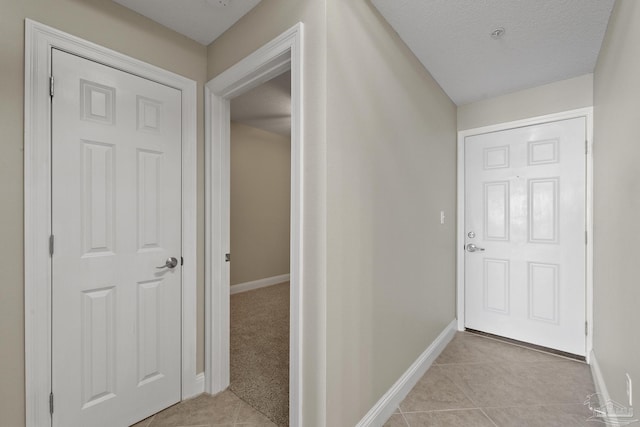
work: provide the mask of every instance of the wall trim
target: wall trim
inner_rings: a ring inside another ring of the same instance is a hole
[[[391,416],[396,410],[398,406],[422,377],[437,358],[453,338],[456,332],[456,320],[454,319],[438,336],[382,397],[378,401],[360,421],[355,427],[365,427],[382,426]]]
[[[51,176],[50,128],[51,106],[49,94],[49,77],[51,70],[51,50],[55,48],[176,88],[182,92],[182,253],[185,261],[182,271],[182,376],[181,393],[183,399],[197,394],[196,367],[196,266],[197,208],[196,199],[197,105],[196,82],[176,74],[31,20],[25,19],[24,160],[24,252],[25,274],[25,371],[26,427],[50,425],[52,421],[49,411],[49,394],[51,390],[51,263],[48,250],[48,240],[51,233]]]
[[[605,406],[607,402],[611,401],[607,386],[595,354],[592,349],[590,356],[590,367],[595,387],[596,392],[600,401],[600,406]],[[613,422],[613,423],[605,423],[608,425],[618,425],[614,423],[618,419],[615,415],[608,415],[608,420]]]
[[[214,394],[228,388],[230,371],[229,353],[230,327],[230,275],[229,264],[224,259],[224,254],[230,252],[230,100],[286,71],[291,69],[291,192],[290,237],[290,343],[289,421],[292,427],[306,424],[302,416],[303,369],[302,350],[303,295],[305,286],[303,279],[303,157],[304,144],[303,137],[303,26],[300,22],[205,84],[205,254],[205,284],[207,296],[205,300],[205,391]]]
[[[596,357],[594,351],[591,351],[591,358],[590,367],[592,375],[594,382],[596,393],[598,393],[600,397],[603,402],[602,403],[606,402],[610,400],[610,395],[607,388],[605,380]]]
[[[202,373],[197,374],[195,378],[194,387],[193,392],[194,390],[194,394],[190,397],[194,397],[203,393],[204,393],[205,389],[205,376],[204,372],[200,372]]]
[[[290,279],[290,274],[284,274],[282,275],[274,276],[256,280],[237,284],[230,286],[230,295],[257,289],[274,285],[289,281]]]
[[[465,277],[464,263],[465,255],[465,216],[465,185],[465,169],[464,147],[466,137],[493,132],[575,118],[584,117],[586,121],[586,134],[588,151],[586,159],[586,225],[588,238],[586,248],[586,301],[585,316],[587,323],[587,330],[585,354],[587,363],[589,364],[593,346],[593,215],[593,107],[588,107],[487,126],[471,129],[458,131],[457,153],[457,234],[456,251],[457,327],[461,332],[465,327],[464,281]]]

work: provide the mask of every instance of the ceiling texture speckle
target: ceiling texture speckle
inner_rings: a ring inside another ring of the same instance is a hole
[[[615,0],[357,0],[371,1],[457,106],[593,72],[608,22]],[[258,4],[261,0],[112,0],[205,45],[209,44]],[[285,113],[284,105],[291,102],[282,98],[282,86],[272,83],[235,99],[232,106],[236,120],[282,134],[291,113]],[[274,95],[274,108],[267,113],[266,100]],[[492,31],[504,28],[504,34],[498,38],[491,38]],[[250,113],[250,106],[255,102],[259,105],[254,112]],[[270,119],[274,126],[266,124]]]
[[[607,25],[615,0],[370,0],[454,102],[460,105],[593,72]],[[505,29],[504,35],[498,39],[491,38],[491,33],[501,27]]]
[[[258,4],[261,0],[112,0],[204,45],[208,45]]]

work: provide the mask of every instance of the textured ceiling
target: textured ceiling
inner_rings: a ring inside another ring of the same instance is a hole
[[[593,72],[604,34],[615,0],[367,0],[373,3],[454,102],[460,105]],[[260,0],[112,0],[203,44],[208,45],[260,2]],[[264,128],[267,121],[275,122],[271,130],[281,134],[290,123],[290,102],[282,97],[282,87],[264,88],[260,86],[252,96],[262,104],[255,108],[256,114],[249,112],[249,93],[237,98],[232,105],[240,122]],[[503,37],[496,40],[489,35],[498,27],[506,29]],[[269,95],[275,97],[273,104],[276,109],[266,113],[266,99]]]
[[[376,7],[454,102],[459,105],[593,72],[607,25],[615,0],[371,0]],[[491,32],[502,26],[506,32],[501,39],[492,39]]]
[[[231,100],[231,120],[274,133],[289,137],[291,133],[291,73],[287,72]]]
[[[112,0],[204,45],[208,45],[258,4],[261,0]]]

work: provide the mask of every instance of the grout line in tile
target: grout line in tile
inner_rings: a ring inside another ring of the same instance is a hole
[[[437,365],[435,366],[442,367],[458,365],[486,365],[497,364],[501,364],[505,363],[501,361],[498,361],[494,362],[463,362],[449,363],[445,363]],[[516,363],[520,363],[522,362],[518,362]]]
[[[583,362],[577,361],[570,359],[566,359],[562,360],[530,361],[512,361],[506,360],[483,362],[464,362],[444,363],[433,366],[442,367],[456,365],[493,365],[516,364],[521,365],[540,364],[544,364],[563,363],[566,361],[579,363],[584,364]]]
[[[235,426],[237,423],[238,425],[238,419],[240,411],[241,406],[241,402],[237,402],[234,409],[233,422],[231,423]]]
[[[410,427],[409,423],[404,416],[404,414],[433,413],[457,412],[464,411],[471,411],[480,410],[485,417],[496,427],[498,427],[494,420],[480,407],[476,407],[472,408],[459,408],[442,410],[420,411],[408,411],[402,413],[403,417],[409,426]]]
[[[404,421],[407,427],[411,427],[402,410],[400,406],[400,404],[398,404],[397,408],[399,413]]]
[[[411,427],[411,426],[405,416],[403,412],[401,410],[400,414],[404,421],[407,427]]]
[[[494,405],[490,406],[484,405],[480,405],[461,387],[450,377],[445,373],[443,374],[461,391],[464,396],[468,398],[471,402],[477,409],[488,408],[505,408],[514,407],[522,408],[520,407],[541,406],[549,406],[578,405],[582,402],[563,402],[553,403],[535,402],[528,404],[524,405],[511,405],[513,404],[505,405]]]
[[[469,408],[461,408],[443,409],[424,411],[406,411],[402,413],[404,414],[427,413],[446,412],[462,411],[482,409],[479,407],[471,407]]]
[[[487,414],[483,408],[479,408],[480,410],[489,421],[496,427],[498,427],[495,421]]]
[[[506,344],[554,357],[547,360],[540,360],[523,362],[513,361],[497,361],[475,362],[449,363],[433,363],[434,370],[440,370],[462,393],[476,407],[470,408],[456,408],[444,410],[420,411],[404,411],[401,406],[402,402],[397,408],[408,426],[409,424],[405,414],[417,413],[458,411],[479,409],[484,416],[490,421],[492,425],[497,427],[496,421],[491,418],[486,410],[494,408],[517,408],[547,406],[562,406],[579,405],[583,402],[534,403],[525,405],[503,405],[479,406],[452,377],[444,372],[448,367],[476,365],[479,370],[484,366],[504,365],[505,363],[527,367],[529,365],[539,364],[574,362],[585,364],[584,362],[567,357],[539,350],[489,337],[480,336],[469,333],[464,334],[478,338],[484,338],[504,344]]]
[[[273,421],[263,413],[257,409],[252,405],[245,401],[232,391],[228,390],[232,393],[241,401],[237,403],[237,408],[233,424],[235,426],[245,426],[248,424],[246,423],[242,423],[238,421],[241,405],[244,404],[250,407],[257,412],[263,416],[264,418],[273,423]],[[399,410],[399,405],[398,408]]]
[[[458,389],[459,389],[464,396],[474,405],[475,405],[475,408],[471,408],[473,409],[480,408],[480,405],[466,393],[464,389],[457,384],[447,373],[442,370],[441,369],[442,374]]]
[[[517,405],[513,405],[513,404],[501,406],[491,405],[486,405],[481,407],[481,409],[494,409],[517,408],[526,408],[530,407],[551,406],[584,406],[584,403],[577,403],[536,403]]]

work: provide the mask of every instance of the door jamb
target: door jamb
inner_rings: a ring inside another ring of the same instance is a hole
[[[465,250],[465,219],[464,215],[465,209],[465,139],[471,136],[557,121],[582,117],[586,118],[586,136],[587,140],[586,169],[586,227],[587,237],[585,266],[586,270],[586,299],[585,316],[587,323],[587,329],[585,355],[587,363],[591,362],[590,357],[593,346],[593,154],[593,106],[556,113],[465,130],[458,131],[457,151],[457,232],[456,253],[457,273],[456,277],[457,329],[462,332],[465,328],[465,300],[464,285],[465,273],[464,264]]]
[[[182,95],[182,256],[185,261],[182,271],[182,293],[181,394],[184,399],[202,392],[204,378],[196,373],[196,211],[196,153],[197,131],[196,82],[186,78],[26,18],[25,25],[24,164],[24,186],[25,346],[25,381],[26,427],[50,425],[52,420],[49,410],[49,395],[51,391],[51,259],[49,255],[49,237],[51,233],[51,152],[50,148],[51,132],[50,125],[51,109],[49,81],[51,66],[51,50],[56,48],[180,90]]]
[[[302,118],[303,92],[303,24],[299,23],[294,26],[208,82],[205,87],[205,234],[205,283],[207,296],[205,302],[205,391],[216,394],[229,386],[230,311],[229,266],[223,258],[230,248],[229,230],[224,224],[229,224],[230,214],[229,190],[230,178],[230,100],[235,97],[265,82],[287,70],[291,70],[291,197],[290,250],[290,409],[289,420],[292,427],[301,426],[302,390],[302,299],[303,291],[302,272],[303,230],[302,217],[303,195],[303,123]]]

